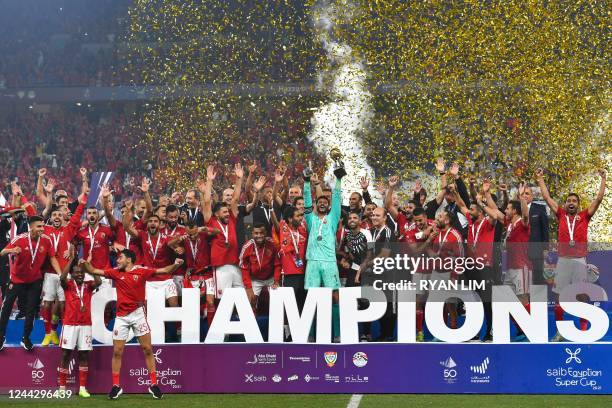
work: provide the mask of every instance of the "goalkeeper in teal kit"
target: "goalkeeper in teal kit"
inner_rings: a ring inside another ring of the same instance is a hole
[[[320,196],[316,198],[315,208],[312,204],[311,185],[310,180],[311,170],[307,168],[304,172],[304,195],[305,217],[309,236],[306,254],[305,289],[324,287],[336,290],[341,287],[336,257],[336,235],[341,215],[341,177],[347,174],[342,170],[334,171],[337,178],[333,189],[331,204],[326,196]],[[332,317],[333,335],[337,341],[339,334],[339,315],[338,292],[334,290],[333,295]]]

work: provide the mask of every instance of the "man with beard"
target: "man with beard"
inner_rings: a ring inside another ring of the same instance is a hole
[[[394,199],[395,194],[394,191],[399,182],[399,177],[393,176],[389,178],[387,191],[385,197],[385,207],[391,217],[396,223],[398,227],[398,234],[400,241],[407,231],[414,228],[413,217],[413,212],[416,207],[415,203],[411,201],[405,206],[404,210],[400,209],[399,200]]]
[[[360,286],[360,283],[356,281],[356,277],[361,265],[366,259],[368,247],[368,242],[372,241],[372,237],[369,230],[361,228],[361,217],[359,211],[352,211],[348,214],[347,221],[347,230],[343,240],[338,250],[340,257],[340,263],[348,272],[346,283],[346,287],[351,287]],[[371,331],[371,325],[369,321],[362,324],[363,330],[360,336],[360,341],[372,342]],[[365,309],[368,303],[366,299],[359,299],[359,304],[360,308]]]
[[[162,234],[165,235],[168,242],[177,237],[185,235],[187,229],[183,226],[178,224],[179,218],[179,208],[171,204],[166,207],[166,225],[162,230]],[[180,296],[183,286],[183,281],[186,270],[185,264],[182,264],[174,273],[173,280],[177,288],[177,291]],[[184,248],[178,247],[174,249],[175,257],[182,257],[184,254]]]
[[[459,231],[453,227],[453,213],[445,209],[436,215],[436,227],[426,240],[431,244],[428,250],[429,257],[436,258],[434,264],[434,269],[431,274],[431,281],[435,282],[457,280],[457,272],[449,265],[454,265],[454,259],[463,258],[464,254],[463,239]],[[457,329],[457,306],[455,302],[446,300],[445,307],[445,322],[447,315],[450,319],[450,328]]]
[[[252,231],[252,239],[246,242],[241,251],[239,258],[239,265],[241,269],[243,281],[250,302],[254,310],[257,310],[257,302],[264,287],[276,289],[279,285],[279,281],[274,278],[280,275],[281,265],[277,250],[271,238],[267,237],[265,224],[254,224]]]
[[[427,219],[426,213],[422,207],[416,207],[413,212],[414,228],[408,228],[402,238],[403,242],[408,244],[407,250],[411,257],[422,257],[423,261],[426,261],[427,250],[430,246],[432,241],[435,236],[432,233],[435,226],[435,221]],[[416,287],[416,328],[417,330],[416,341],[420,342],[424,341],[423,323],[424,317],[424,309],[427,296],[427,291],[421,288],[421,281],[426,281],[430,280],[432,270],[428,269],[425,263],[421,263],[417,269],[413,271],[412,280]]]
[[[101,190],[102,203],[106,218],[112,230],[115,239],[112,245],[113,250],[117,253],[121,252],[124,249],[129,249],[135,253],[136,257],[136,264],[141,264],[141,258],[140,247],[137,241],[132,239],[132,236],[126,231],[122,222],[117,220],[113,213],[111,202],[112,192],[108,185],[104,184]],[[131,200],[126,200],[123,204],[120,209],[122,217],[128,212],[132,215],[133,203]],[[141,229],[143,222],[139,222],[134,224],[134,228]]]
[[[480,258],[485,267],[481,269],[477,268],[468,271],[468,278],[477,282],[485,282],[485,289],[477,291],[483,303],[486,321],[486,329],[483,341],[488,342],[492,341],[491,328],[492,330],[492,315],[491,294],[495,276],[493,269],[494,258],[493,253],[495,238],[495,232],[497,207],[490,193],[491,184],[488,180],[483,183],[482,190],[486,203],[471,203],[469,210],[463,200],[456,190],[451,186],[451,190],[455,196],[455,202],[461,213],[464,214],[468,221],[468,235],[467,240],[469,256],[474,259]]]
[[[147,227],[146,231],[136,230],[130,221],[132,217],[131,213],[126,213],[123,220],[126,232],[131,235],[133,239],[139,243],[142,256],[142,264],[148,268],[163,268],[173,263],[173,252],[168,245],[168,238],[159,230],[160,220],[156,214],[150,216],[147,221]],[[147,280],[146,287],[147,291],[155,289],[163,290],[169,306],[174,307],[178,306],[178,292],[171,275],[167,274],[157,274]],[[179,265],[174,270],[178,269]]]
[[[337,289],[341,288],[336,258],[336,236],[341,214],[341,174],[339,170],[333,191],[331,201],[326,195],[318,196],[316,200],[316,206],[313,210],[310,178],[314,175],[310,169],[305,169],[304,174],[304,185],[305,215],[309,237],[306,255],[305,289],[320,287],[334,288],[333,297],[332,316],[334,341],[339,339],[339,310]]]
[[[557,303],[555,309],[555,321],[563,320],[563,310],[559,304],[559,295],[566,287],[575,283],[587,282],[587,268],[586,257],[588,253],[588,225],[604,198],[606,182],[606,173],[602,168],[598,172],[601,178],[598,193],[587,209],[581,210],[580,197],[574,193],[569,193],[563,207],[552,199],[544,181],[544,172],[539,168],[536,172],[536,178],[544,199],[551,209],[556,214],[558,221],[558,259],[555,272],[553,292],[557,294]],[[584,319],[580,319],[580,330],[587,330],[588,322]],[[588,302],[588,296],[584,294],[579,294],[576,299],[581,302]],[[552,341],[564,341],[563,337],[557,332]]]
[[[391,243],[395,241],[394,235],[387,223],[387,213],[385,209],[381,207],[377,207],[373,212],[372,217],[373,228],[369,231],[371,235],[371,239],[368,244],[368,251],[367,258],[361,265],[356,275],[355,280],[356,283],[361,283],[364,272],[371,269],[374,263],[374,258],[388,258],[391,254]],[[387,297],[387,305],[386,312],[380,320],[381,331],[379,341],[391,341],[393,337],[393,332],[395,317],[395,293],[384,293]],[[395,273],[393,271],[387,271],[387,276],[382,278],[392,282],[393,278],[389,276]]]
[[[83,258],[88,260],[96,268],[103,269],[110,268],[110,247],[114,238],[112,229],[109,226],[100,224],[100,215],[98,211],[95,207],[89,207],[86,211],[86,215],[87,225],[79,230],[75,238],[82,245],[83,251]]]
[[[237,178],[233,195],[229,205],[223,202],[219,202],[212,206],[212,195],[213,183],[217,175],[214,165],[207,166],[207,178],[204,186],[203,203],[204,201],[203,211],[204,221],[209,229],[218,229],[222,232],[214,236],[210,242],[211,252],[211,264],[213,271],[216,298],[221,298],[224,289],[235,287],[244,287],[241,271],[238,266],[239,260],[239,252],[236,226],[238,213],[238,202],[240,195],[244,173],[241,164],[235,164],[235,174]]]
[[[17,236],[0,252],[0,256],[10,255],[14,257],[7,294],[3,301],[0,316],[0,351],[4,347],[6,327],[16,299],[21,298],[25,305],[25,320],[21,345],[26,351],[34,350],[30,337],[33,327],[37,305],[39,304],[43,281],[41,269],[44,264],[49,261],[54,271],[59,275],[61,271],[51,239],[44,234],[44,225],[42,217],[33,216],[28,219],[29,232]]]
[[[62,271],[71,261],[71,242],[80,228],[80,221],[88,197],[82,194],[79,198],[79,205],[67,224],[65,222],[63,216],[63,210],[68,213],[67,207],[63,206],[52,211],[50,221],[50,225],[45,226],[44,233],[51,238],[58,262]],[[57,334],[57,328],[59,317],[63,315],[63,307],[65,299],[64,291],[60,283],[60,277],[55,272],[51,265],[48,263],[43,266],[44,277],[43,284],[43,305],[40,312],[43,319],[45,331],[45,336],[41,344],[43,346],[47,346],[51,343],[58,345],[59,341]]]
[[[304,222],[304,215],[303,210],[292,206],[287,208],[284,215],[285,219],[280,222],[280,248],[279,255],[281,262],[281,267],[278,271],[279,275],[275,276],[274,280],[284,287],[293,287],[299,311],[301,313],[304,303],[306,295],[304,289],[305,257],[308,237],[306,224]]]
[[[156,274],[171,275],[177,267],[184,262],[180,259],[175,260],[174,264],[161,268],[150,268],[134,265],[135,257],[134,253],[126,249],[121,252],[117,260],[117,268],[103,270],[93,267],[88,261],[80,260],[79,265],[88,273],[105,277],[114,281],[117,289],[117,315],[113,331],[112,388],[108,395],[108,399],[117,399],[123,392],[119,382],[123,351],[131,330],[137,338],[144,353],[146,367],[149,374],[150,385],[148,389],[155,399],[163,398],[163,395],[157,384],[157,377],[156,364],[152,348],[150,330],[146,317],[145,306],[145,283]]]
[[[206,227],[198,227],[194,225],[188,225],[185,229],[184,235],[174,237],[168,244],[175,251],[180,247],[184,252],[186,272],[182,287],[189,288],[199,288],[201,296],[205,296],[207,315],[208,327],[211,327],[215,312],[215,296],[213,276],[210,266],[210,248],[208,243],[209,237],[221,233],[218,229],[210,230]]]
[[[373,212],[377,207],[376,203],[369,203],[364,207],[364,211],[362,217],[361,223],[360,225],[362,229],[370,230],[372,227],[371,217]]]

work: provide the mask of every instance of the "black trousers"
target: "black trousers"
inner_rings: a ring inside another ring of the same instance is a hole
[[[538,285],[542,285],[546,283],[543,276],[544,268],[544,260],[542,256],[538,258],[530,258],[533,267],[532,276],[533,284]]]
[[[5,337],[6,329],[16,299],[19,298],[25,303],[25,319],[23,337],[29,337],[33,329],[34,320],[38,304],[40,303],[40,298],[42,289],[43,279],[29,283],[22,284],[10,283],[8,289],[7,294],[3,301],[0,313],[0,336]]]
[[[294,291],[299,312],[302,313],[302,312],[306,297],[306,293],[304,287],[304,274],[283,274],[282,277],[281,286],[286,287],[290,287],[294,289]]]
[[[480,297],[483,303],[486,322],[486,335],[491,334],[492,324],[492,287],[495,277],[493,267],[485,266],[482,270],[474,269],[469,272],[468,278],[472,281],[485,282],[485,290],[480,289],[476,291]]]

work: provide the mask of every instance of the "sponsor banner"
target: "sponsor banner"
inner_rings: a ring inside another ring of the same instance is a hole
[[[165,345],[154,348],[160,387],[166,393],[473,393],[560,394],[612,394],[612,355],[609,344],[434,344],[369,344],[348,345],[315,345],[267,344],[254,346],[243,344],[209,345]],[[57,368],[60,358],[60,348],[35,348],[32,353],[26,353],[21,348],[10,347],[0,352],[0,366],[11,369],[0,370],[0,392],[5,394],[12,389],[55,389],[57,385]],[[130,345],[125,348],[120,383],[126,393],[144,393],[149,382],[149,375],[139,345]],[[90,354],[88,389],[95,393],[107,393],[111,386],[111,364],[112,346],[99,346]],[[78,359],[70,362],[73,373],[78,371]]]

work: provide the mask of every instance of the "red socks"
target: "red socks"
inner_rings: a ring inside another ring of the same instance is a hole
[[[564,314],[564,312],[562,308],[561,308],[559,304],[556,304],[554,309],[555,319],[556,321],[560,321],[563,320]]]
[[[215,305],[207,304],[207,319],[209,330],[210,328],[216,311],[216,307]]]
[[[112,376],[113,386],[119,386],[119,373],[112,373]]]
[[[44,326],[45,334],[49,334],[51,330],[51,310],[44,307],[40,310],[40,314],[43,320],[44,324]]]
[[[79,384],[81,387],[85,387],[87,382],[88,368],[87,366],[79,366]]]
[[[153,371],[149,373],[151,384],[152,385],[157,384],[157,380],[156,371]]]
[[[68,369],[67,369],[60,367],[59,368],[59,385],[65,387],[67,382],[67,379]]]
[[[424,314],[423,310],[419,309],[417,309],[416,312],[416,326],[417,332],[423,331],[423,324]]]

